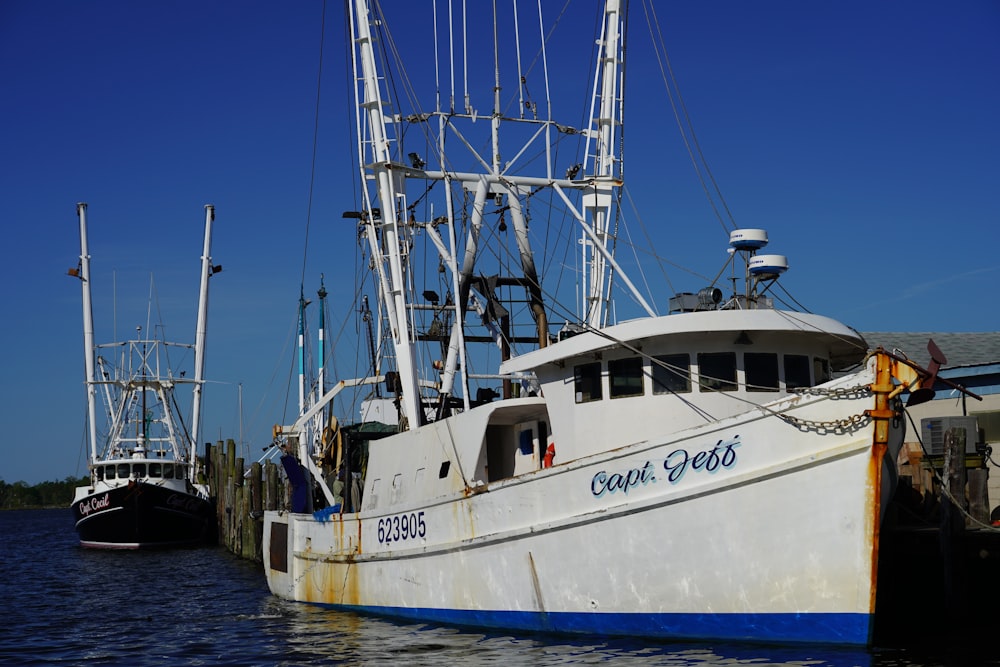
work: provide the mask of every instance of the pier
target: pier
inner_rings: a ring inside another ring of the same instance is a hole
[[[243,458],[237,456],[237,446],[234,440],[228,439],[225,443],[205,444],[206,476],[215,505],[218,530],[217,534],[218,542],[234,554],[248,560],[262,563],[263,529],[263,513],[267,510],[273,510],[287,507],[287,492],[286,485],[275,464],[271,461],[255,462],[247,467]]]
[[[991,631],[1000,615],[997,606],[1000,595],[1000,529],[993,525],[987,488],[988,472],[983,454],[970,454],[966,429],[954,428],[944,434],[943,451],[927,454],[919,447],[905,446],[902,455],[909,460],[901,466],[900,480],[880,536],[876,636],[890,642],[899,639],[913,640],[913,629],[927,623],[934,628],[933,638],[937,641],[946,638],[973,639]]]

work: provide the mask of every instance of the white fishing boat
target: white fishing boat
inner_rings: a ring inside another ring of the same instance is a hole
[[[360,192],[344,238],[359,240],[378,298],[372,313],[371,370],[331,386],[306,387],[299,419],[275,430],[298,495],[291,510],[265,513],[264,566],[270,590],[281,598],[409,619],[516,630],[656,637],[867,644],[871,639],[876,595],[880,522],[895,481],[895,459],[905,431],[901,397],[929,385],[934,374],[882,349],[870,350],[858,331],[824,316],[775,308],[771,290],[789,265],[785,256],[765,253],[769,236],[761,229],[733,229],[719,259],[727,278],[676,296],[662,313],[615,257],[616,244],[624,245],[621,152],[625,21],[621,0],[606,1],[594,39],[579,35],[578,49],[595,48],[586,127],[555,118],[547,91],[574,83],[566,71],[553,78],[546,68],[548,42],[525,48],[529,34],[550,36],[547,4],[504,17],[495,2],[485,18],[440,3],[433,24],[420,25],[407,4],[396,17],[371,0],[353,0],[347,18],[352,39]],[[347,420],[330,418],[337,401],[366,390]],[[432,97],[424,107],[410,85],[430,81]],[[398,39],[404,33],[422,35],[422,50]],[[433,73],[414,76],[404,66],[434,66]],[[558,239],[575,249],[559,255],[548,242]],[[465,56],[465,47],[481,49],[488,61]],[[638,315],[619,322],[615,313],[636,307]],[[579,157],[569,157],[571,142],[580,144]],[[566,297],[571,279],[580,291]],[[483,29],[495,17],[503,27]]]
[[[82,282],[88,424],[90,484],[77,488],[71,507],[82,547],[106,549],[130,549],[187,546],[205,543],[214,536],[215,516],[206,485],[198,482],[197,445],[203,392],[209,277],[221,268],[212,266],[210,252],[214,208],[207,205],[196,340],[194,345],[167,342],[153,332],[137,327],[135,339],[95,345],[85,203],[78,206],[81,247],[80,264],[69,272]],[[171,366],[167,348],[193,350],[194,377]],[[193,401],[188,423],[184,423],[174,390],[186,384],[190,388]],[[98,394],[103,401],[104,419],[98,420]]]

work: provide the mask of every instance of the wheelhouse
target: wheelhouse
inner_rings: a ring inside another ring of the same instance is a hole
[[[184,479],[187,475],[187,464],[173,461],[121,461],[101,463],[94,466],[95,480],[112,482],[118,480],[141,479],[150,481],[161,480]]]

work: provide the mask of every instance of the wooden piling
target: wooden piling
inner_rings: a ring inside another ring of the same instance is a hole
[[[250,527],[248,535],[250,543],[244,551],[248,554],[252,554],[252,559],[256,561],[262,560],[263,515],[262,480],[262,465],[258,462],[251,464],[250,473],[250,492],[251,497],[250,516],[252,520],[248,522]]]
[[[964,616],[966,583],[964,573],[963,536],[965,525],[964,515],[966,476],[965,460],[966,438],[964,429],[949,429],[944,436],[944,460],[942,485],[939,540],[943,567],[944,610],[947,616],[947,623],[953,629],[960,627]]]
[[[287,490],[277,466],[269,460],[263,464],[256,462],[247,468],[242,457],[237,456],[237,446],[234,440],[230,439],[225,442],[219,441],[214,445],[207,443],[205,453],[205,477],[210,486],[210,493],[216,504],[217,533],[219,543],[238,556],[257,562],[262,562],[263,534],[263,517],[265,510],[287,509]]]
[[[967,472],[968,484],[969,512],[973,520],[984,525],[990,525],[990,511],[988,493],[988,470],[984,468],[970,468]]]

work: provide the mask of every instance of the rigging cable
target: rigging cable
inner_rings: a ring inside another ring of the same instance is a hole
[[[652,3],[645,0],[643,4],[652,41],[669,100],[686,148],[700,182],[714,212],[727,235],[731,231],[719,211],[702,173],[702,168],[707,175],[733,229],[737,228],[735,220],[725,200],[700,147],[696,134],[671,66],[663,40],[663,34]],[[656,30],[654,34],[654,23]]]
[[[314,118],[314,128],[312,146],[312,152],[310,168],[310,179],[307,203],[307,209],[305,225],[305,232],[303,242],[303,255],[300,279],[300,293],[304,289],[305,275],[307,263],[311,217],[315,180],[317,151],[321,104],[321,91],[324,47],[325,43],[325,26],[326,0],[324,0],[321,9],[319,55],[318,61],[316,95]],[[283,414],[287,414],[293,374],[290,369],[287,383]]]
[[[321,31],[319,49],[319,56],[314,121],[314,129],[312,147],[312,153],[310,169],[310,180],[307,205],[307,209],[300,288],[304,284],[307,260],[308,246],[315,178],[321,103],[321,90],[325,33],[326,0],[322,4],[320,25]]]
[[[942,494],[948,498],[954,509],[964,516],[967,521],[978,529],[990,532],[1000,532],[996,526],[984,523],[972,515],[965,508],[966,498],[959,499],[954,497],[942,476],[938,471],[936,466],[931,465],[930,469],[935,480],[938,484]],[[920,435],[921,429],[919,430],[909,409],[903,409],[920,446],[925,461],[931,458]],[[992,459],[987,455],[992,464]]]

